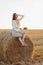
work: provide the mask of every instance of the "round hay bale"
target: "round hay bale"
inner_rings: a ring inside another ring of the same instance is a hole
[[[33,44],[31,40],[30,41],[28,37],[26,38],[25,39],[25,44],[26,42],[27,46],[22,46],[22,45],[18,38],[12,37],[12,39],[10,39],[8,43],[10,43],[7,50],[6,51],[7,56],[7,60],[11,62],[15,62],[23,60],[26,61],[30,59],[31,59],[32,54],[33,50]]]
[[[12,36],[11,32],[9,32],[3,31],[5,32],[0,32],[0,60],[4,61],[5,59],[6,61],[6,50],[8,46],[8,42],[11,38]]]
[[[22,46],[22,45],[18,38],[14,37],[12,37],[12,33],[10,32],[1,32],[0,35],[0,60],[7,61],[8,62],[12,62],[10,63],[14,62],[23,61],[21,60],[25,61],[29,60],[31,58],[33,50],[33,42],[29,39],[31,38],[27,37],[25,39],[25,44],[26,42],[27,46]]]

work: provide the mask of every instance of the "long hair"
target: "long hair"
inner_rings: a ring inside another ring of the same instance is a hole
[[[14,13],[13,16],[12,20],[16,20],[16,13]]]

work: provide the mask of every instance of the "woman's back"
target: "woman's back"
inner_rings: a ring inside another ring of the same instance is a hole
[[[15,30],[19,29],[19,23],[17,24],[16,20],[12,20],[12,26],[14,30],[15,28]]]

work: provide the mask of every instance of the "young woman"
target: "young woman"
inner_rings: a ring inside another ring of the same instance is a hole
[[[19,27],[20,27],[20,22],[24,17],[24,15],[20,15],[15,13],[13,14],[12,23],[12,27],[13,27],[12,31],[12,35],[15,37],[19,37],[19,39],[22,44],[23,45],[27,45],[24,43],[24,39],[25,35],[22,35],[22,32]],[[20,38],[23,36],[23,39]]]

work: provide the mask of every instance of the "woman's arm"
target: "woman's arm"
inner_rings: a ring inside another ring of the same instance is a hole
[[[18,20],[22,20],[24,17],[24,15],[22,15],[16,14],[21,18],[18,18]]]

